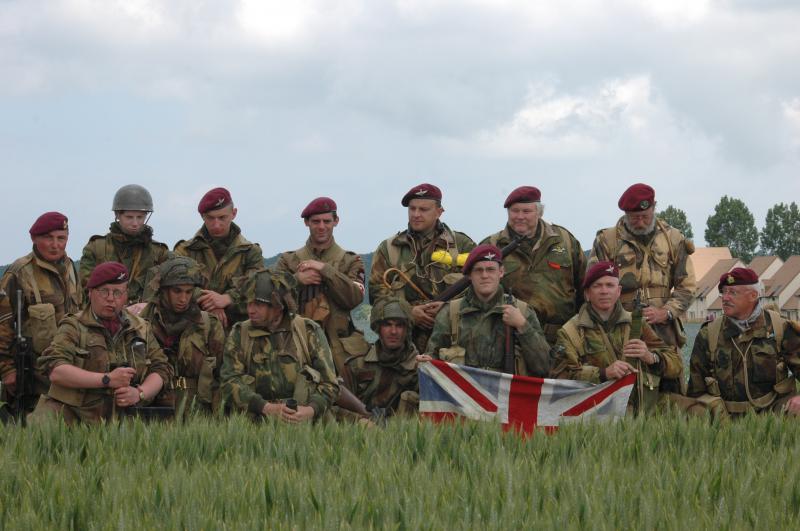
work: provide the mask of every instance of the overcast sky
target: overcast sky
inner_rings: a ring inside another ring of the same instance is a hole
[[[700,245],[707,217],[723,194],[744,199],[761,228],[767,209],[776,203],[800,200],[800,4],[794,0],[535,1],[531,0],[275,0],[0,0],[0,170],[4,218],[0,264],[30,252],[29,226],[42,211],[62,210],[72,222],[69,254],[77,259],[90,235],[108,231],[112,195],[122,184],[137,183],[150,189],[157,209],[151,220],[157,239],[170,244],[193,235],[201,224],[196,201],[212,186],[231,189],[245,237],[262,245],[265,256],[301,246],[307,234],[298,214],[311,198],[327,194],[339,203],[341,222],[335,234],[343,247],[366,253],[407,224],[400,197],[420,181],[436,183],[444,191],[445,222],[478,240],[504,227],[503,199],[516,185],[534,185],[542,189],[546,220],[566,226],[589,248],[596,231],[617,221],[617,197],[633,182],[651,183],[660,206],[674,205],[686,211]]]

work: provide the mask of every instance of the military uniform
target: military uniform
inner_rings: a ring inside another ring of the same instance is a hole
[[[241,229],[232,222],[229,235],[224,239],[212,239],[206,228],[202,227],[193,238],[187,241],[181,240],[174,247],[175,254],[188,257],[205,266],[206,289],[222,294],[228,294],[233,302],[225,309],[230,325],[247,319],[246,304],[234,280],[247,274],[265,268],[260,245],[249,242],[241,234]]]
[[[148,270],[168,259],[170,254],[169,249],[166,245],[152,239],[153,230],[150,226],[145,225],[140,233],[136,235],[129,235],[123,232],[119,223],[115,221],[110,225],[110,232],[104,236],[98,235],[92,236],[84,248],[80,263],[81,284],[85,285],[94,267],[100,263],[112,261],[123,263],[130,272],[130,280],[128,284],[128,304],[143,302]]]
[[[403,231],[381,243],[373,255],[369,281],[369,297],[371,305],[386,297],[399,297],[413,306],[425,303],[443,291],[450,285],[461,278],[461,269],[457,264],[456,255],[471,251],[476,245],[466,234],[454,231],[441,222],[437,222],[437,226],[429,235],[423,236],[415,234],[409,230]],[[414,343],[420,351],[424,351],[431,332],[421,327],[416,326],[411,330]],[[396,268],[409,276],[411,280],[425,295],[424,297],[397,275],[390,272],[387,279],[392,288],[384,284],[384,274],[391,268]],[[451,265],[431,260],[432,253],[438,250],[443,250],[452,257]]]
[[[226,341],[224,359],[221,373],[223,396],[237,409],[249,412],[252,416],[259,418],[266,403],[294,398],[301,405],[313,407],[316,420],[326,413],[337,399],[339,391],[330,350],[322,330],[314,321],[297,316],[293,318],[287,316],[276,330],[270,331],[263,327],[253,326],[250,320],[235,324]]]
[[[777,312],[762,311],[749,328],[743,331],[726,316],[704,325],[696,337],[690,360],[690,376],[687,396],[697,398],[715,413],[742,414],[748,411],[780,411],[789,398],[796,395],[796,382],[800,373],[800,324],[782,319]]]
[[[470,287],[464,296],[447,303],[437,315],[433,331],[427,346],[426,353],[437,359],[484,369],[503,372],[504,368],[506,327],[503,322],[503,305],[508,303],[502,286],[487,303],[481,302]],[[545,377],[549,368],[549,346],[545,339],[535,312],[523,302],[516,299],[511,302],[519,308],[527,322],[522,333],[514,331],[514,342],[517,374]],[[458,310],[451,318],[454,309]]]
[[[624,346],[630,338],[632,318],[631,313],[624,310],[619,303],[608,321],[604,323],[600,316],[592,310],[589,303],[585,303],[577,315],[573,316],[557,333],[557,342],[554,348],[551,374],[552,378],[579,380],[595,383],[601,383],[601,371],[617,360],[628,361],[640,370],[636,389],[632,392],[629,404],[633,409],[637,409],[639,403],[644,403],[649,410],[658,402],[661,378],[674,380],[682,378],[683,370],[682,358],[675,347],[665,344],[646,322],[642,322],[641,337],[650,351],[658,355],[659,361],[650,365],[626,359],[622,354]]]
[[[549,344],[555,344],[557,330],[569,319],[575,315],[583,302],[583,293],[580,288],[586,266],[586,258],[579,243],[571,233],[562,227],[550,224],[540,219],[533,238],[525,238],[515,250],[503,259],[505,273],[501,281],[506,291],[530,305],[535,311]],[[488,237],[482,243],[490,243],[501,248],[509,244],[517,236],[508,225],[504,230]]]
[[[158,374],[164,382],[169,382],[173,375],[172,368],[154,336],[150,324],[143,319],[124,310],[120,316],[121,327],[114,337],[100,322],[89,307],[77,314],[66,316],[60,324],[52,343],[39,358],[39,370],[48,375],[59,365],[68,364],[90,372],[107,373],[119,366],[130,366],[136,370],[136,375],[131,385],[141,383],[152,373]],[[33,417],[41,418],[55,414],[62,414],[66,422],[98,423],[103,420],[109,420],[120,414],[125,414],[128,410],[115,406],[113,392],[110,388],[80,389],[51,384],[48,393],[40,399]]]
[[[16,304],[16,295],[18,288],[23,291],[22,328],[23,336],[30,338],[34,358],[38,358],[49,345],[56,331],[58,322],[67,314],[76,312],[82,307],[83,295],[73,262],[67,256],[57,264],[41,259],[35,251],[11,263],[0,281],[0,289],[4,295],[0,297],[0,377],[4,377],[15,370],[14,352],[12,347],[15,338]],[[40,394],[45,393],[49,385],[47,375],[41,371],[34,370],[34,385],[25,400],[27,409],[32,410]],[[2,401],[11,401],[4,391]]]
[[[364,266],[359,255],[343,249],[333,241],[329,248],[322,250],[314,249],[309,238],[305,246],[295,251],[286,252],[281,254],[275,268],[277,272],[287,272],[296,275],[300,263],[307,260],[316,260],[326,264],[321,273],[322,281],[320,285],[302,285],[298,283],[298,300],[301,316],[315,320],[323,327],[331,349],[337,373],[341,373],[347,354],[342,346],[341,339],[352,335],[355,331],[350,314],[351,310],[358,306],[363,300]]]
[[[219,406],[219,373],[222,361],[225,338],[223,327],[215,315],[199,310],[187,316],[182,330],[171,334],[168,330],[171,324],[160,305],[156,303],[149,303],[140,315],[151,323],[154,335],[167,357],[175,375],[174,380],[165,383],[165,389],[157,399],[178,409],[184,407],[187,413],[191,407],[197,407],[208,413]]]
[[[681,346],[686,342],[681,320],[691,303],[696,285],[693,267],[689,257],[694,251],[693,243],[660,219],[656,219],[654,233],[644,236],[638,236],[631,233],[625,225],[623,216],[615,226],[598,231],[590,257],[589,263],[606,260],[613,261],[619,269],[622,289],[621,302],[626,310],[633,311],[635,296],[640,292],[642,304],[668,309],[673,317],[672,321],[652,326],[654,330],[667,344]]]

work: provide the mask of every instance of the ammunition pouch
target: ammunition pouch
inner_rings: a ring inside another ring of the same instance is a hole
[[[28,306],[28,312],[27,331],[32,341],[32,347],[35,353],[40,354],[49,346],[57,330],[57,326],[54,305],[49,303],[41,303]]]
[[[449,347],[440,348],[438,354],[440,359],[443,361],[456,364],[463,365],[465,364],[465,349],[462,347],[457,345]]]
[[[217,387],[217,384],[214,377],[214,372],[217,362],[216,357],[213,356],[203,357],[203,361],[200,369],[200,373],[197,380],[197,389],[196,391],[198,400],[207,404],[211,404],[213,400],[213,394]]]
[[[344,351],[351,356],[359,356],[364,355],[369,351],[370,345],[365,339],[363,333],[359,332],[355,332],[349,336],[340,338],[339,338]]]

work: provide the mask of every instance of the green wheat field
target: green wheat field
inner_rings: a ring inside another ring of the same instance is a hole
[[[502,432],[496,424],[468,422],[439,425],[413,420],[395,420],[383,429],[346,425],[291,426],[269,422],[255,424],[242,417],[223,419],[195,418],[184,424],[143,424],[138,420],[92,428],[59,424],[0,429],[0,529],[352,529],[519,529],[523,528],[570,529],[796,529],[800,520],[800,424],[773,416],[751,417],[721,427],[707,421],[667,416],[655,419],[634,418],[611,424],[575,424],[550,435],[540,433],[528,439]]]

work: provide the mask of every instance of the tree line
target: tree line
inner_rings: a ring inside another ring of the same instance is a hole
[[[755,255],[770,256],[775,255],[784,260],[793,255],[800,255],[800,211],[795,201],[788,204],[778,203],[768,210],[764,227],[758,231],[752,214],[743,201],[725,195],[715,207],[714,213],[707,218],[704,239],[710,247],[729,247],[732,256],[748,263]],[[682,232],[688,238],[693,238],[692,227],[683,210],[670,205],[665,209],[657,213],[658,217]]]

